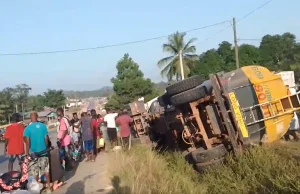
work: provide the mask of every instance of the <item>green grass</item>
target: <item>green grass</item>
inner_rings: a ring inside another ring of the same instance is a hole
[[[198,194],[208,194],[237,193],[241,194],[264,193],[300,193],[300,144],[296,143],[277,143],[273,144],[254,148],[237,157],[228,156],[225,164],[221,166],[212,168],[204,174],[200,175],[193,170],[191,166],[187,164],[180,153],[167,153],[162,155],[150,150],[149,148],[140,145],[127,152],[115,153],[111,155],[110,167],[113,183],[115,190],[111,193],[128,194]]]

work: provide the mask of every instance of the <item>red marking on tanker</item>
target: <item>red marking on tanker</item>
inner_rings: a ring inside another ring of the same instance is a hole
[[[259,101],[259,103],[264,103],[264,101],[271,102],[272,102],[273,99],[271,92],[268,86],[269,85],[262,85],[258,84],[253,86],[255,90],[257,97]],[[272,103],[270,104],[266,104],[261,106],[264,117],[270,117],[271,115],[270,108],[274,107]],[[272,119],[274,120],[272,121],[276,121],[279,119],[276,117]],[[276,105],[275,106],[276,108]]]

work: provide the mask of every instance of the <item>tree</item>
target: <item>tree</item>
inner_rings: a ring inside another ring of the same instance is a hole
[[[259,48],[261,57],[260,63],[272,70],[276,71],[281,70],[284,66],[288,65],[288,66],[297,62],[297,55],[299,58],[299,53],[295,51],[299,50],[299,46],[296,42],[296,36],[290,33],[285,33],[282,35],[266,35],[263,37]]]
[[[139,69],[139,65],[133,61],[129,54],[125,54],[123,58],[118,62],[116,67],[117,69],[117,73],[116,77],[112,78],[111,81],[113,84],[114,93],[109,100],[106,106],[108,108],[118,109],[122,108],[127,104],[135,100],[138,100],[138,98],[143,97],[147,100],[153,95],[156,95],[157,90],[154,87],[154,85],[150,79],[145,79],[143,72]]]
[[[196,51],[196,47],[192,44],[197,40],[194,38],[190,39],[187,43],[185,43],[184,38],[186,34],[187,33],[181,33],[177,32],[168,37],[168,43],[164,44],[163,45],[163,51],[166,52],[170,53],[171,55],[160,60],[158,63],[159,68],[161,68],[161,75],[167,77],[168,81],[172,80],[174,76],[178,81],[181,77],[181,72],[179,56],[181,50],[182,54],[183,66],[185,77],[190,73],[190,70],[193,66],[198,57],[195,53]]]
[[[46,103],[45,100],[45,96],[41,95],[36,95],[38,96],[31,96],[29,97],[27,106],[29,110],[36,111],[41,111],[43,110]]]
[[[65,106],[66,97],[64,95],[63,90],[56,90],[48,89],[48,91],[43,93],[45,97],[44,99],[45,105],[52,108],[58,108],[63,106],[64,104]],[[42,100],[41,98],[40,100]]]
[[[108,109],[115,110],[120,109],[121,105],[120,107],[120,102],[119,102],[120,100],[116,94],[112,94],[112,95],[108,97],[108,101],[106,105],[105,103],[105,108]]]
[[[259,48],[255,47],[257,46],[247,44],[243,44],[239,46],[239,60],[241,68],[243,66],[249,65],[258,64],[260,59],[260,55]]]
[[[0,117],[3,119],[8,120],[10,116],[14,111],[15,100],[13,96],[14,96],[14,89],[8,87],[4,89],[0,92]]]
[[[23,105],[24,110],[27,110],[27,104],[29,96],[29,91],[30,93],[31,89],[27,84],[20,84],[16,85],[16,86],[13,91],[14,95],[13,95],[15,99],[15,103],[18,107],[22,107]]]
[[[290,33],[285,33],[281,35],[267,35],[263,37],[259,47],[252,45],[247,44],[243,44],[239,46],[239,57],[240,67],[248,65],[259,65],[264,66],[273,71],[278,71],[295,70],[295,77],[298,78],[299,73],[296,72],[296,70],[300,70],[300,44],[296,42],[296,36]],[[236,67],[236,63],[235,59],[234,50],[232,46],[229,42],[223,41],[217,49],[212,49],[205,52],[201,54],[195,66],[191,68],[190,76],[193,75],[200,75],[207,79],[210,73],[216,73],[222,71],[228,72],[234,70]]]

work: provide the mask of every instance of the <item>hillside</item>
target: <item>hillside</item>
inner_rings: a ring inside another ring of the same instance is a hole
[[[106,97],[113,93],[113,88],[109,86],[106,86],[96,90],[82,91],[64,91],[64,93],[67,97],[74,98],[80,98],[97,97]]]
[[[87,91],[64,91],[64,93],[67,97],[72,98],[80,98],[97,97],[106,97],[113,93],[113,88],[110,86],[106,86],[101,88],[100,89]],[[160,82],[155,84],[159,91],[162,93],[164,92],[166,87],[167,87],[167,83],[163,82]]]

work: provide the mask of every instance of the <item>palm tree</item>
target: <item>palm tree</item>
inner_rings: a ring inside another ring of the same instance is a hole
[[[198,57],[195,53],[197,48],[193,45],[191,44],[196,41],[196,37],[191,39],[185,44],[184,37],[187,33],[181,33],[177,32],[171,35],[170,35],[168,39],[168,43],[164,44],[163,45],[163,51],[166,52],[171,53],[171,56],[166,57],[158,61],[158,65],[161,70],[161,75],[167,77],[168,81],[171,81],[174,76],[177,80],[181,80],[181,73],[179,55],[181,50],[183,63],[184,77],[186,77],[190,72],[190,68],[193,66],[194,62]]]

